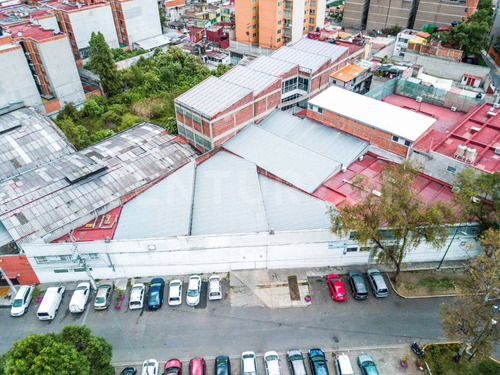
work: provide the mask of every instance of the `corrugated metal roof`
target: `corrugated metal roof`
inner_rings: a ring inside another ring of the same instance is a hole
[[[122,210],[117,228],[113,238],[120,239],[153,238],[183,235],[188,235],[190,230],[195,171],[195,162],[193,161],[147,190],[134,199],[124,205]]]
[[[328,207],[332,205],[300,191],[259,174],[259,178],[269,229],[280,231],[327,229],[331,227],[331,223],[327,214]]]
[[[175,103],[191,108],[195,111],[211,118],[215,116],[221,111],[226,109],[247,95],[254,92],[244,87],[236,85],[232,83],[213,76],[211,76],[206,79],[175,99]]]
[[[258,125],[269,131],[282,137],[339,162],[344,166],[348,166],[361,155],[365,152],[369,145],[368,143],[346,134],[319,124],[308,119],[301,119],[287,112],[276,110]]]
[[[192,235],[201,235],[256,232],[268,230],[266,218],[255,164],[225,152],[219,152],[197,167],[196,175],[195,196],[193,210]]]
[[[0,247],[5,245],[9,243],[13,240],[12,237],[7,230],[4,225],[0,222]]]
[[[253,162],[262,168],[297,187],[307,192],[311,193],[325,180],[332,174],[340,169],[340,163],[317,152],[313,151],[298,144],[273,133],[263,128],[252,124],[247,126],[239,133],[223,145],[224,148]]]
[[[330,60],[330,58],[322,55],[311,53],[291,47],[285,46],[277,50],[269,56],[272,58],[289,62],[299,64],[301,70],[309,70],[311,74],[315,73],[319,68]]]
[[[280,80],[274,76],[245,67],[241,66],[236,66],[230,70],[222,76],[220,77],[221,79],[244,87],[250,89],[254,91],[254,95],[258,95],[267,88]]]
[[[0,116],[0,182],[20,173],[36,168],[44,164],[68,154],[76,152],[56,125],[51,120],[44,116],[33,108],[23,108]]]
[[[270,57],[262,55],[257,58],[247,65],[247,68],[273,75],[278,77],[287,73],[298,66],[300,64],[288,62],[282,60],[274,59]]]
[[[349,50],[347,47],[324,42],[311,39],[307,38],[302,38],[291,46],[292,48],[316,54],[328,57],[332,62],[337,60],[345,53]]]
[[[314,105],[371,126],[393,135],[399,136],[410,141],[414,141],[429,129],[434,123],[436,119],[374,99],[333,86],[332,86],[309,101],[309,105]]]

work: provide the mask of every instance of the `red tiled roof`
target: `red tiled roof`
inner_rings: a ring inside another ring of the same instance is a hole
[[[32,25],[25,24],[21,25],[14,26],[9,28],[9,31],[14,39],[18,39],[18,32],[22,33],[22,37],[32,38],[33,39],[39,41],[50,39],[52,38],[65,37],[65,34],[61,33],[54,34],[52,30],[44,30],[41,26],[37,25]]]

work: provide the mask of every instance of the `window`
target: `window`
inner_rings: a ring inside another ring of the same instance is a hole
[[[318,108],[318,113],[322,113],[323,109],[319,107]]]
[[[314,26],[309,26],[308,29],[310,31],[314,31]]]
[[[346,252],[356,252],[358,251],[358,247],[347,247],[346,250]]]
[[[252,12],[256,12],[257,8],[258,7],[253,7],[252,10]]]
[[[355,231],[351,231],[350,233],[349,231],[349,239],[356,239],[356,233]]]
[[[285,8],[291,9],[292,5],[291,6],[292,2],[290,1],[285,1]]]
[[[283,94],[296,89],[297,87],[297,77],[290,79],[282,83],[282,94]]]
[[[409,147],[411,143],[410,141],[406,140],[405,139],[404,144],[405,146]]]
[[[55,269],[54,272],[57,273],[67,273],[70,271],[67,269]]]
[[[278,15],[277,13],[278,17],[282,16],[282,11],[278,11]]]
[[[258,1],[256,0],[252,0],[252,3],[256,3]]]
[[[315,15],[315,10],[313,9],[311,9],[310,12],[311,15]]]
[[[280,19],[278,22],[277,20],[277,25],[281,25],[282,23],[282,22]]]
[[[285,18],[290,19],[291,19],[291,11],[285,11]]]
[[[253,32],[252,37],[256,37],[257,35],[258,34],[254,33]]]
[[[302,95],[297,93],[296,94],[290,95],[291,96],[285,98],[281,100],[281,103],[285,103],[296,99],[301,97]]]
[[[316,7],[316,1],[310,1],[310,6],[312,7]]]
[[[276,6],[281,7],[282,6],[282,2],[278,2],[278,5]]]
[[[395,136],[392,136],[392,141],[397,142],[399,141],[399,137]]]
[[[298,87],[300,90],[307,91],[309,90],[309,79],[301,77],[299,77],[298,80]]]
[[[63,255],[59,256],[55,255],[56,256],[41,256],[35,257],[35,261],[39,264],[60,263],[72,262],[71,261],[71,256],[69,255]]]
[[[315,19],[313,18],[309,18],[309,23],[315,23]]]
[[[256,29],[257,27],[257,25],[253,25],[252,28],[252,29]]]
[[[281,31],[283,30],[279,29],[277,30],[277,34],[281,34]]]
[[[360,251],[371,251],[371,247],[367,246],[365,247],[360,247]]]
[[[454,173],[452,174],[456,173],[456,168],[451,166],[447,166],[447,172]]]
[[[252,20],[255,21],[257,17],[255,15],[254,17],[253,15]]]
[[[277,38],[277,43],[280,43],[281,42],[281,38]]]
[[[72,270],[75,272],[85,272],[85,268],[76,268]]]

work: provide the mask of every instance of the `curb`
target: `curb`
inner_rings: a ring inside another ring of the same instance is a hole
[[[434,298],[453,297],[454,297],[460,294],[456,294],[436,295],[416,296],[405,296],[399,293],[396,289],[390,277],[388,275],[388,279],[392,289],[399,297],[406,299],[423,299]]]

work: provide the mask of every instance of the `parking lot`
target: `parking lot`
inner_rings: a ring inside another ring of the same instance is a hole
[[[41,322],[36,316],[37,307],[32,304],[24,317],[10,318],[8,309],[0,309],[1,352],[8,350],[13,342],[31,333],[43,333],[60,330],[65,324],[87,324],[95,334],[102,336],[113,345],[113,362],[116,366],[141,363],[148,358],[155,358],[163,365],[170,357],[185,360],[196,357],[212,358],[221,354],[236,358],[244,351],[250,350],[260,354],[273,349],[282,354],[291,348],[300,348],[305,354],[309,348],[317,347],[333,352],[367,348],[372,356],[376,348],[400,346],[405,347],[414,340],[425,342],[443,340],[438,311],[440,303],[448,299],[406,300],[398,297],[391,291],[388,298],[377,299],[371,296],[365,301],[356,301],[350,298],[341,303],[332,301],[325,277],[309,277],[309,285],[312,302],[308,308],[296,308],[272,309],[264,307],[231,307],[231,291],[228,280],[223,282],[223,299],[219,301],[206,301],[207,284],[203,283],[200,305],[195,308],[187,306],[184,300],[182,305],[174,307],[166,305],[156,311],[128,309],[130,286],[127,290],[122,308],[118,311],[113,306],[103,311],[95,311],[90,302],[83,314],[70,314],[68,307],[72,292],[77,283],[69,284],[57,317],[52,322]],[[237,359],[232,373],[237,373],[239,364]],[[187,285],[185,282],[183,293],[184,298]],[[167,286],[165,292],[165,303],[168,292]],[[214,370],[209,366],[209,374]],[[353,362],[357,357],[352,355]],[[93,300],[94,292],[89,300]]]

